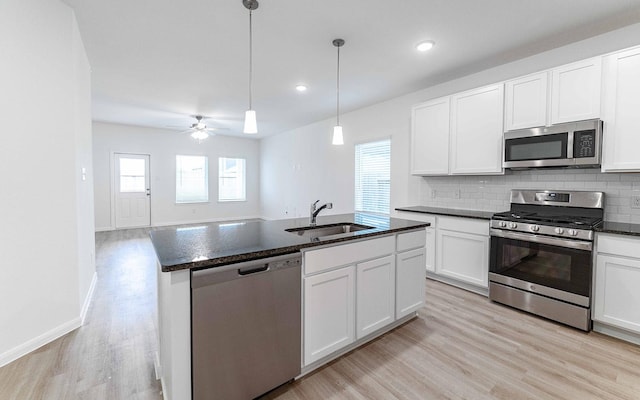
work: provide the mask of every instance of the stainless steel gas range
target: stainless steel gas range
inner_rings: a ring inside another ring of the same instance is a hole
[[[490,225],[491,244],[489,272],[489,296],[491,300],[504,304],[587,331],[591,330],[591,319],[590,306],[591,302],[594,229],[602,223],[604,204],[604,193],[583,191],[525,190],[511,190],[510,211],[493,214]]]

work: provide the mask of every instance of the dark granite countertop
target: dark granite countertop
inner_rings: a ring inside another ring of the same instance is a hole
[[[404,211],[420,213],[433,214],[446,216],[461,217],[479,219],[483,219],[490,220],[494,212],[472,210],[462,209],[457,209],[443,208],[423,206],[412,206],[408,207],[399,207],[394,210],[400,211]]]
[[[640,224],[625,223],[613,222],[604,221],[603,224],[595,229],[596,232],[605,233],[625,235],[632,236],[636,236],[640,237]]]
[[[244,221],[228,223],[207,223],[178,227],[154,229],[150,234],[163,273],[185,269],[200,269],[220,266],[263,258],[293,253],[305,248],[348,241],[361,238],[378,236],[430,226],[428,223],[361,213],[317,217],[317,225],[335,224],[344,222],[360,224],[375,227],[371,229],[313,239],[285,231],[285,229],[309,226],[308,218],[266,221]]]

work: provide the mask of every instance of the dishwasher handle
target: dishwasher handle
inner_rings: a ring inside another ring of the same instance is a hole
[[[191,288],[194,289],[206,286],[230,281],[238,279],[252,279],[260,275],[270,273],[289,268],[301,268],[302,260],[301,252],[265,258],[257,260],[235,263],[219,267],[214,267],[201,270],[191,271]]]
[[[269,270],[269,265],[270,264],[266,263],[264,265],[260,266],[251,267],[243,268],[239,268],[237,271],[238,275],[245,276],[245,275],[249,275],[254,273],[263,272]]]

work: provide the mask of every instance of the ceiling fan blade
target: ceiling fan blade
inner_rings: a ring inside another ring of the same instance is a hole
[[[223,127],[218,127],[216,128],[210,128],[204,129],[205,131],[212,132],[218,131],[229,130],[229,128]]]

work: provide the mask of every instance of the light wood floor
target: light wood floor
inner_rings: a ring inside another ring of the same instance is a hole
[[[148,235],[148,229],[96,233],[96,266],[98,278],[93,299],[84,326],[54,341],[0,369],[0,399],[23,400],[61,400],[65,399],[98,400],[130,399],[135,400],[162,399],[160,384],[155,379],[153,359],[157,346],[155,330],[156,320],[156,293],[155,256]]]
[[[264,396],[263,400],[322,399],[581,399],[640,399],[640,347],[593,332],[587,334],[490,302],[484,297],[429,280],[426,284],[426,305],[419,313],[419,317],[303,378]],[[0,399],[161,399],[161,389],[153,374],[153,355],[157,347],[155,332],[155,259],[146,229],[98,233],[96,241],[98,284],[85,326],[0,369]]]

